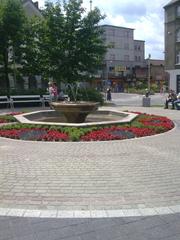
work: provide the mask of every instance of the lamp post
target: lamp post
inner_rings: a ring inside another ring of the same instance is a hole
[[[92,11],[92,0],[90,0],[90,11]]]
[[[150,79],[151,75],[150,62],[151,54],[149,54],[148,59],[148,91],[150,94]]]

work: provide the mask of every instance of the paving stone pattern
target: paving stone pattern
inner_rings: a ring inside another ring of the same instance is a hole
[[[0,240],[126,240],[180,240],[180,213],[170,214],[164,214],[168,212],[179,212],[180,196],[180,150],[179,146],[180,136],[180,115],[178,111],[166,110],[155,108],[134,108],[126,107],[126,109],[168,116],[175,121],[177,128],[167,133],[145,138],[111,142],[81,143],[55,143],[23,142],[0,138],[0,215],[12,215],[10,216],[0,216]],[[94,214],[94,218],[72,218],[72,213],[81,214],[87,213],[82,211],[78,213],[77,209],[89,210]],[[138,210],[144,216],[128,217],[112,217],[121,212],[125,215],[132,214],[136,215]],[[69,218],[53,218],[64,210],[68,210]],[[108,218],[95,218],[98,211],[102,217],[104,212],[110,213]],[[159,215],[150,216],[155,210]]]
[[[180,204],[180,150],[179,146],[180,136],[179,124],[176,129],[166,133],[150,137],[128,140],[108,142],[70,143],[25,142],[0,138],[0,207],[39,209],[45,209],[72,210],[77,209],[81,210],[135,208],[139,208],[139,206],[148,207],[170,206]],[[179,111],[156,109],[144,110],[161,115],[168,115],[178,123],[180,118]],[[133,110],[143,110],[145,109],[133,108]]]

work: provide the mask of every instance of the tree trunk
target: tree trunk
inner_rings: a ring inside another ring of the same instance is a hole
[[[8,73],[8,52],[7,47],[4,51],[3,55],[4,67],[4,72],[6,84],[7,91],[9,92],[10,90],[10,85]]]

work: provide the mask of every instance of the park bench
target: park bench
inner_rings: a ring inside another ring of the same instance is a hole
[[[49,104],[52,100],[50,96],[51,95],[46,94],[44,95],[42,95],[42,106],[45,107],[47,103],[49,106]],[[68,95],[63,95],[63,96],[60,100],[58,97],[58,101],[62,101],[66,100],[67,102],[68,98]]]
[[[14,108],[15,104],[31,103],[39,103],[42,107],[43,105],[43,100],[41,96],[39,95],[16,95],[18,96],[14,95],[12,96],[10,96],[11,106],[12,107]]]
[[[12,107],[11,104],[11,102],[9,98],[7,97],[9,96],[0,96],[0,103],[1,105],[5,105],[8,107],[6,108],[11,107]]]
[[[46,95],[42,95],[42,106],[45,107],[47,103],[49,106],[50,101],[51,103],[51,98],[49,94],[44,94]]]
[[[172,107],[172,102],[169,102],[168,105],[168,109],[170,105],[171,109]],[[178,107],[178,111],[180,108],[180,103],[177,103]]]

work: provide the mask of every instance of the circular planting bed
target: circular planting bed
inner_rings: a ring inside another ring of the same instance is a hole
[[[131,123],[102,126],[100,127],[71,127],[49,126],[37,124],[27,124],[17,123],[13,115],[22,114],[18,112],[6,115],[0,115],[0,137],[4,137],[8,138],[24,140],[41,141],[98,141],[119,140],[126,139],[135,138],[153,135],[165,132],[173,128],[174,124],[171,120],[166,117],[159,116],[142,113],[135,113],[139,115]]]

